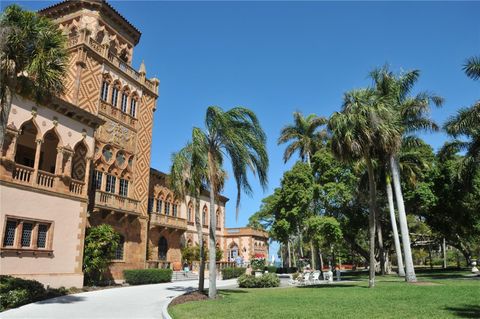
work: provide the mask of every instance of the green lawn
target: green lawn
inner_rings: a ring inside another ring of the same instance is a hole
[[[358,281],[351,283],[344,283],[314,287],[228,290],[219,292],[223,298],[213,301],[192,302],[179,305],[168,309],[174,319],[189,318],[371,318],[480,318],[480,280],[470,280],[463,277],[468,272],[425,272],[419,274],[419,280],[425,283],[415,285],[407,284],[393,276],[378,277],[377,287],[373,289],[368,289],[365,275],[358,275],[349,277]]]

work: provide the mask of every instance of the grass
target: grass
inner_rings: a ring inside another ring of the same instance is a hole
[[[467,272],[451,271],[439,271],[429,272],[425,271],[418,274],[420,284],[407,284],[397,277],[393,276],[377,277],[377,287],[369,290],[365,274],[356,274],[350,277],[354,282],[342,283],[327,285],[291,288],[249,289],[220,291],[221,299],[209,301],[190,302],[172,307],[168,310],[174,319],[193,318],[345,318],[480,318],[480,280],[474,280],[466,279]]]

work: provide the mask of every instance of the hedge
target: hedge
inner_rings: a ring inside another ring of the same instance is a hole
[[[151,284],[156,283],[171,282],[173,270],[169,269],[136,269],[134,270],[124,270],[123,272],[125,281],[129,284],[132,285]]]
[[[43,285],[39,282],[34,280],[27,280],[10,276],[0,275],[0,311],[21,306],[30,303],[59,296],[66,295],[68,291],[62,287],[58,289],[45,289]]]
[[[264,270],[269,272],[270,273],[276,273],[277,271],[277,267],[275,266],[266,266],[264,269]]]
[[[222,277],[224,280],[233,278],[237,278],[242,275],[245,274],[246,268],[240,267],[227,267],[222,270]]]
[[[280,279],[275,274],[271,273],[267,273],[259,277],[253,275],[249,275],[245,274],[238,278],[238,283],[240,288],[259,288],[278,287],[280,283]]]

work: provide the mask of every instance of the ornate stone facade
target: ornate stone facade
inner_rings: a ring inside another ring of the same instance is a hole
[[[38,12],[55,21],[68,38],[69,63],[65,81],[66,89],[64,95],[55,99],[48,105],[37,105],[29,100],[15,99],[8,120],[7,140],[0,154],[0,239],[0,273],[36,279],[52,286],[81,286],[83,282],[82,263],[85,232],[88,227],[108,223],[120,234],[121,240],[115,259],[109,269],[110,278],[119,282],[123,277],[123,270],[166,266],[178,269],[181,264],[181,247],[198,244],[198,237],[190,198],[176,199],[167,186],[167,175],[150,168],[153,120],[159,85],[159,79],[147,79],[143,62],[137,72],[131,65],[134,47],[139,41],[141,33],[104,0],[77,0],[61,2]],[[224,251],[224,260],[228,259],[227,253],[232,236],[225,228],[225,205],[228,199],[221,196],[214,213],[217,217],[217,246]],[[208,239],[209,199],[206,193],[201,197],[202,229],[204,238]]]

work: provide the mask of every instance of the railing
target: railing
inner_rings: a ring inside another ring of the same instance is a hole
[[[51,173],[45,172],[40,170],[38,171],[37,180],[37,184],[40,186],[48,188],[53,188],[54,186],[55,179],[55,175]]]
[[[34,168],[15,163],[11,172],[11,181],[22,184],[49,190],[60,193],[82,197],[86,196],[84,190],[85,182],[72,179],[67,184],[57,182],[63,177],[62,176],[40,170],[35,171]]]
[[[34,170],[33,168],[25,166],[19,164],[15,164],[15,165],[12,176],[13,180],[14,180],[25,183],[30,183],[31,178],[33,174]]]
[[[186,219],[169,215],[157,213],[155,212],[151,212],[150,215],[150,219],[152,224],[163,226],[177,228],[186,229],[187,227],[187,223]]]
[[[84,186],[85,183],[81,181],[75,180],[72,179],[69,187],[69,191],[72,193],[80,195],[83,194],[83,190]]]
[[[116,194],[105,192],[96,189],[95,200],[95,204],[97,205],[115,209],[119,209],[124,211],[138,213],[138,205],[139,201],[126,197],[121,196]]]
[[[100,102],[100,112],[109,115],[130,126],[134,128],[136,127],[136,125],[137,119],[115,107],[109,103],[102,100]]]
[[[158,92],[155,84],[151,81],[141,76],[139,72],[137,71],[127,63],[122,60],[114,54],[108,51],[108,48],[90,37],[85,38],[85,35],[79,36],[77,35],[68,39],[68,47],[72,47],[80,43],[84,43],[101,56],[107,59],[108,61],[138,82],[144,85],[151,91],[157,94]]]

